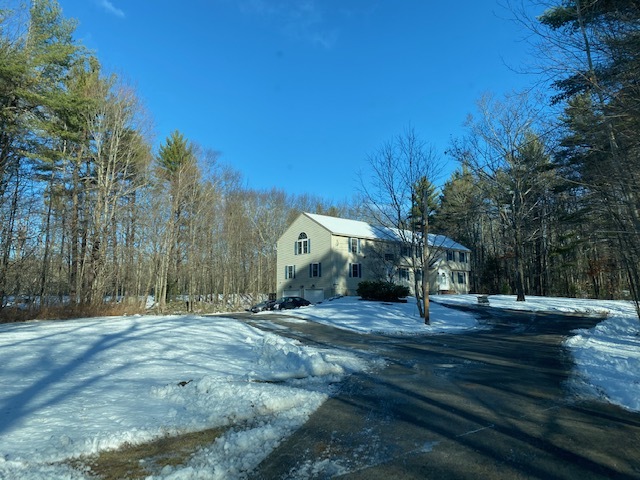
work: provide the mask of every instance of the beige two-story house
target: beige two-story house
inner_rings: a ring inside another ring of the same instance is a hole
[[[356,295],[358,284],[363,280],[385,280],[407,286],[413,294],[416,275],[422,276],[422,269],[416,267],[416,258],[421,257],[420,246],[412,245],[409,235],[394,229],[374,226],[365,222],[308,213],[301,213],[280,237],[277,244],[277,296],[301,296],[313,302],[317,302],[335,295]],[[430,293],[469,293],[470,250],[446,236],[430,234],[428,240]]]

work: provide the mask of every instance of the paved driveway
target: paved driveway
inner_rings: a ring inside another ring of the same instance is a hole
[[[311,323],[289,323],[269,317],[287,327],[286,333],[307,343],[359,349],[386,358],[387,366],[368,373],[352,375],[341,385],[339,394],[329,399],[302,428],[281,444],[259,467],[252,478],[261,479],[311,478],[380,479],[567,479],[640,478],[640,415],[597,401],[580,401],[566,385],[571,366],[569,357],[560,344],[570,329],[591,326],[596,320],[553,317],[538,317],[528,314],[509,317],[488,315],[483,320],[489,329],[466,334],[399,337],[359,335]],[[254,316],[246,321],[259,321],[263,316]]]

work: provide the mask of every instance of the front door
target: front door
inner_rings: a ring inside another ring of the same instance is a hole
[[[438,271],[438,280],[439,290],[442,291],[446,291],[450,290],[449,276],[448,276],[446,272],[442,271]]]

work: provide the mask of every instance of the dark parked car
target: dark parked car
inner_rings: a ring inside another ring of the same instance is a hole
[[[267,300],[269,301],[264,301],[257,304],[252,307],[248,310],[254,313],[265,311],[272,310],[274,305],[276,301],[274,300]]]
[[[288,297],[283,297],[276,300],[273,306],[273,310],[291,309],[311,305],[311,302],[301,297],[290,296]]]

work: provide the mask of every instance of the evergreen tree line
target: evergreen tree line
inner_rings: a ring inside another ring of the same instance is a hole
[[[467,135],[453,142],[449,154],[460,162],[460,168],[443,187],[436,226],[472,249],[473,291],[489,293],[516,293],[522,301],[524,294],[624,298],[638,300],[640,283],[640,30],[640,3],[635,0],[561,0],[547,5],[542,16],[526,25],[536,34],[540,78],[551,81],[553,97],[548,101],[523,93],[497,99],[487,95],[479,101],[476,115],[467,121]]]
[[[99,60],[73,39],[75,23],[65,18],[55,0],[32,0],[30,7],[0,13],[0,35],[0,308],[20,302],[37,308],[63,304],[91,306],[98,310],[107,300],[141,305],[149,294],[154,296],[161,310],[176,297],[191,310],[198,299],[212,303],[236,301],[239,294],[261,294],[275,291],[275,241],[300,210],[341,213],[321,199],[308,196],[291,196],[280,190],[256,191],[243,188],[240,173],[218,161],[216,153],[198,147],[176,130],[153,152],[149,119],[134,90],[115,75],[105,74]]]

